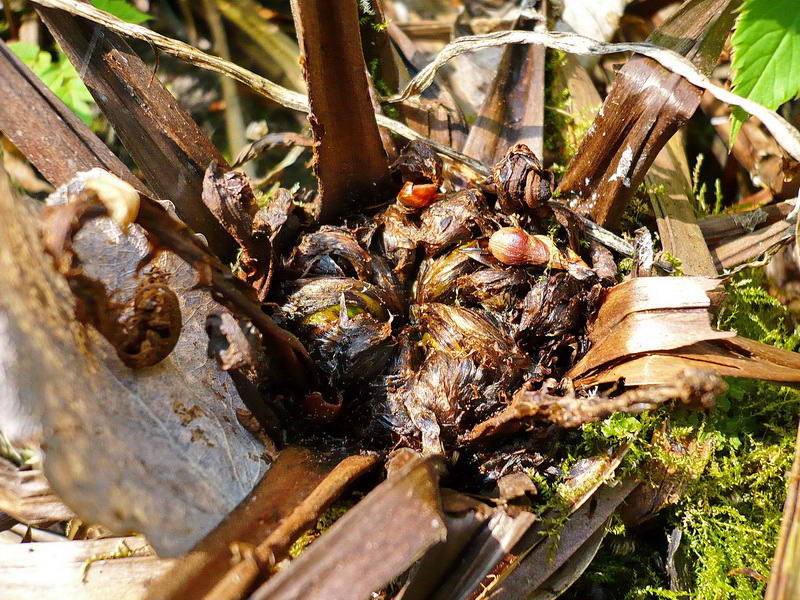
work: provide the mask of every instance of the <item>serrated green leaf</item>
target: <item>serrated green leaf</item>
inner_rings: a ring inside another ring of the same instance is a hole
[[[152,19],[150,15],[141,11],[130,5],[124,0],[92,0],[92,4],[97,8],[106,12],[124,21],[135,24],[139,24]]]
[[[800,3],[796,0],[745,0],[738,18],[732,41],[734,51],[732,64],[734,92],[764,105],[774,110],[800,93]],[[745,111],[735,108],[732,115],[731,144],[743,121],[749,116]]]

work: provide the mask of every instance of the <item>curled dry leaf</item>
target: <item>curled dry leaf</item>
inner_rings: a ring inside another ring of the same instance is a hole
[[[240,278],[252,285],[259,300],[263,302],[268,294],[273,272],[272,249],[268,232],[256,227],[255,218],[257,208],[254,195],[246,176],[236,171],[227,170],[213,161],[207,169],[204,177],[202,198],[206,206],[242,250],[237,263]]]
[[[47,440],[44,464],[45,474],[56,493],[85,521],[102,524],[118,532],[142,531],[161,555],[173,555],[186,551],[240,501],[264,471],[263,446],[236,422],[234,408],[243,407],[230,377],[206,357],[205,315],[222,309],[204,292],[194,289],[196,278],[192,269],[172,254],[162,253],[156,262],[160,270],[170,274],[170,284],[180,300],[184,326],[173,353],[157,366],[134,372],[121,363],[112,347],[91,328],[82,327],[74,318],[74,300],[65,282],[53,269],[51,258],[43,254],[33,215],[11,193],[0,177],[1,266],[6,278],[0,294],[0,365],[15,376],[0,379],[0,400],[4,429],[13,435],[42,431]],[[134,296],[137,285],[136,267],[150,249],[142,231],[133,225],[126,236],[108,218],[91,221],[77,236],[75,248],[84,261],[86,274],[102,282],[123,301]]]
[[[623,378],[627,385],[671,384],[680,372],[688,368],[710,370],[720,376],[744,377],[791,383],[800,381],[800,359],[796,353],[753,341],[730,332],[715,330],[711,324],[712,295],[721,280],[702,277],[638,277],[625,282],[609,290],[589,331],[592,347],[568,373],[577,387],[586,388],[603,383],[611,383]]]

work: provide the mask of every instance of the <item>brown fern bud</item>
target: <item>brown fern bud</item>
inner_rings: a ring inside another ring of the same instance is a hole
[[[521,265],[545,265],[549,263],[551,256],[550,246],[538,238],[543,236],[534,236],[517,227],[504,227],[492,234],[489,240],[488,246],[491,253],[495,258],[504,264],[516,266]]]
[[[489,250],[494,257],[503,264],[515,266],[527,265],[542,266],[569,271],[575,277],[582,279],[592,275],[592,271],[576,253],[569,249],[565,252],[557,248],[553,240],[547,236],[529,234],[519,227],[505,227],[497,231],[490,237],[488,245]]]

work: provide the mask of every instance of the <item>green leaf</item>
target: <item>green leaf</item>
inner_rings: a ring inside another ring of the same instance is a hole
[[[64,55],[60,54],[58,60],[54,62],[50,52],[42,51],[38,45],[20,42],[10,42],[9,47],[43,82],[61,100],[88,125],[92,124],[94,102],[91,94],[82,81],[73,66]]]
[[[797,0],[745,0],[738,18],[732,41],[734,51],[732,64],[734,91],[739,95],[760,103],[774,110],[800,93],[800,5]],[[742,123],[748,116],[745,111],[737,108],[733,110],[731,138],[732,142]]]
[[[92,0],[92,4],[97,8],[106,12],[124,21],[135,24],[139,24],[154,18],[146,13],[141,11],[130,5],[124,0]]]

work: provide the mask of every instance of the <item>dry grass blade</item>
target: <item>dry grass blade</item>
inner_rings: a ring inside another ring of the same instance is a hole
[[[286,568],[253,593],[252,600],[284,600],[301,598],[305,600],[364,600],[406,569],[430,547],[445,538],[446,530],[440,504],[438,480],[444,464],[439,456],[414,461],[377,487],[327,531]]]
[[[46,527],[56,522],[68,520],[74,517],[74,513],[53,493],[42,472],[38,469],[20,470],[12,463],[0,457],[0,510],[20,522],[36,527]]]
[[[33,597],[46,598],[80,598],[88,600],[103,600],[111,597],[120,598],[132,598],[143,597],[151,581],[169,569],[173,562],[169,559],[160,559],[152,554],[137,554],[128,558],[95,562],[89,571],[86,583],[82,582],[82,573],[87,560],[97,556],[115,554],[123,541],[131,549],[139,548],[146,542],[141,538],[130,537],[87,541],[49,542],[9,545],[0,545],[0,578],[3,582],[3,600],[26,600]]]
[[[296,42],[276,25],[261,18],[258,12],[261,7],[255,0],[216,0],[222,15],[242,31],[259,49],[259,53],[249,52],[258,62],[266,75],[296,91],[301,92],[305,90],[305,85],[298,60],[299,52]]]
[[[800,133],[778,114],[757,103],[741,97],[715,84],[698,70],[690,61],[675,52],[646,43],[604,43],[575,34],[538,32],[511,31],[458,38],[443,49],[428,66],[419,73],[393,101],[401,101],[418,94],[431,84],[438,70],[453,58],[467,52],[510,44],[537,44],[566,52],[580,55],[613,54],[621,52],[632,52],[651,58],[670,71],[680,76],[693,85],[707,90],[716,98],[728,104],[742,108],[752,115],[758,117],[785,150],[795,159],[800,160]]]
[[[684,136],[679,132],[662,148],[645,177],[646,183],[656,189],[664,189],[663,193],[650,193],[650,200],[657,218],[658,228],[664,250],[681,260],[681,268],[686,275],[716,276],[718,272],[705,239],[699,226],[691,203],[692,193],[687,156],[684,147]]]
[[[541,582],[550,576],[546,572],[550,567],[547,560],[541,560],[541,554],[537,554],[544,544],[547,549],[543,556],[547,557],[551,549],[546,542],[549,536],[557,533],[556,527],[564,524],[564,518],[581,513],[584,521],[594,515],[598,494],[603,493],[605,497],[616,498],[619,493],[619,500],[611,511],[625,498],[636,485],[635,481],[627,480],[613,487],[608,484],[628,450],[628,445],[624,445],[610,455],[601,455],[579,462],[570,473],[566,482],[559,490],[559,494],[566,508],[562,510],[554,508],[544,512],[489,576],[483,582],[484,594],[490,597],[493,592],[502,593],[504,580],[510,578],[509,589],[516,589],[517,596],[509,594],[507,598],[524,598],[526,593],[532,592],[537,588],[526,585],[528,578],[538,578]],[[585,532],[584,541],[596,528]],[[566,521],[568,527],[571,519]]]
[[[784,508],[780,534],[772,566],[769,582],[764,600],[788,600],[800,597],[800,573],[798,566],[800,559],[800,430],[799,428],[793,465],[788,477],[788,489]]]
[[[575,554],[580,552],[587,540],[603,529],[609,518],[636,486],[636,480],[627,479],[614,486],[604,486],[592,496],[592,502],[583,506],[570,517],[558,533],[555,552],[545,540],[539,543],[522,559],[521,563],[504,579],[497,578],[497,584],[490,584],[487,590],[496,600],[517,600],[531,597],[535,591],[539,591],[546,582],[557,573],[558,569],[567,563]]]
[[[41,6],[59,9],[103,25],[112,31],[147,42],[160,49],[174,56],[197,66],[232,77],[255,91],[285,107],[304,113],[309,113],[308,97],[278,85],[271,81],[233,63],[200,51],[189,45],[154,32],[149,29],[122,21],[90,5],[74,0],[42,0],[35,3]],[[464,164],[478,174],[487,175],[491,172],[488,167],[445,145],[426,138],[405,125],[383,115],[375,115],[378,125],[410,140],[424,141],[441,154]]]
[[[480,585],[481,581],[501,563],[508,553],[536,521],[537,517],[532,512],[522,511],[515,515],[509,514],[500,508],[494,513],[462,552],[459,563],[431,598],[437,600],[452,600],[468,598]]]

